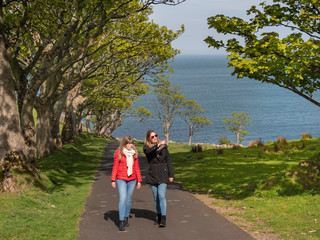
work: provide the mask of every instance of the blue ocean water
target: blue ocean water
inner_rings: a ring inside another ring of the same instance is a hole
[[[251,124],[245,129],[250,133],[242,143],[246,146],[251,140],[260,139],[264,142],[270,141],[275,141],[279,136],[283,136],[288,140],[300,139],[303,132],[307,132],[314,137],[320,137],[320,130],[319,126],[320,118],[320,108],[288,90],[271,84],[263,83],[253,80],[247,78],[239,79],[231,75],[232,69],[227,68],[227,60],[225,56],[219,55],[212,56],[177,56],[171,65],[174,71],[170,78],[172,83],[181,85],[182,93],[186,94],[186,99],[197,101],[205,111],[203,115],[214,123],[196,132],[192,140],[193,143],[205,143],[218,144],[220,134],[233,142],[237,142],[233,133],[223,128],[224,124],[221,118],[224,117],[230,118],[232,112],[242,112],[249,113]],[[122,137],[125,135],[130,135],[137,139],[144,139],[145,134],[148,129],[154,129],[160,137],[164,139],[163,131],[158,118],[150,119],[148,123],[140,123],[131,117],[124,120],[123,124],[112,133],[114,137]],[[170,140],[178,142],[188,142],[188,127],[184,121],[177,119],[174,123],[170,131]],[[144,106],[150,110],[149,103],[152,96],[145,95],[141,98],[140,102],[135,103],[138,106]]]

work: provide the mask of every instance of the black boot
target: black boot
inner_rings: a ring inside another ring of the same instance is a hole
[[[163,215],[162,214],[160,222],[159,227],[165,227],[166,225],[166,217],[167,216]]]
[[[160,225],[161,219],[161,214],[158,214],[158,219],[157,217],[158,225]]]
[[[124,227],[129,227],[130,226],[128,222],[128,217],[125,217],[124,220]]]
[[[119,227],[119,231],[125,231],[124,221],[120,221]]]

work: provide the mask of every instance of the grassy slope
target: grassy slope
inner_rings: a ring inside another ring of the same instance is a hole
[[[203,147],[204,151],[197,153],[192,153],[189,146],[185,144],[170,144],[170,151],[175,171],[175,179],[181,183],[183,187],[189,190],[210,196],[215,204],[226,209],[234,209],[233,213],[229,211],[226,214],[244,218],[253,224],[247,224],[246,228],[251,231],[267,231],[278,234],[282,239],[320,239],[319,217],[320,205],[319,157],[317,155],[320,151],[320,139],[311,139],[302,141],[292,141],[285,145],[278,144],[279,150],[275,152],[273,143],[262,147],[257,147],[233,149],[224,149],[222,154],[208,145]],[[314,167],[299,167],[299,161],[312,161],[317,164],[318,170]]]
[[[23,194],[10,194],[0,195],[0,239],[73,239],[77,239],[78,223],[84,208],[84,204],[93,182],[93,177],[99,165],[107,140],[90,136],[79,138],[80,144],[69,144],[64,147],[65,152],[56,152],[43,160],[39,160],[39,166],[41,170],[42,181],[35,181],[36,187],[24,191]],[[17,173],[17,176],[31,181],[32,178],[27,176],[26,173]]]

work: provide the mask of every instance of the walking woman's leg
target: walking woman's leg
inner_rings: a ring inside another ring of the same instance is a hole
[[[126,208],[124,217],[128,218],[130,213],[132,201],[132,197],[136,183],[136,180],[132,180],[134,181],[128,181],[127,184],[127,191]]]
[[[126,208],[127,194],[127,184],[125,180],[117,179],[117,186],[119,194],[119,220],[122,221],[124,220]]]
[[[166,192],[167,184],[165,183],[161,183],[163,184],[159,184],[158,189],[158,195],[160,206],[161,212],[161,216],[160,220],[159,227],[165,227],[166,225],[166,205],[167,207],[166,200]]]
[[[166,192],[167,184],[165,183],[163,183],[158,185],[158,198],[159,202],[160,210],[161,215],[164,216],[166,215],[166,209],[167,205],[166,200]]]
[[[157,213],[157,214],[161,214],[160,204],[158,194],[158,188],[159,184],[151,184],[151,188],[153,193],[155,205]]]

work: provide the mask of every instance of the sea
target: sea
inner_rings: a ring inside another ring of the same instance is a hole
[[[242,142],[243,145],[247,145],[251,141],[259,140],[265,143],[269,141],[276,141],[278,137],[285,137],[288,141],[301,139],[302,133],[308,133],[313,137],[320,137],[320,107],[317,106],[291,91],[269,83],[262,83],[256,80],[245,78],[238,78],[232,75],[233,68],[228,68],[228,61],[225,55],[204,55],[198,56],[192,55],[178,55],[170,65],[173,69],[175,73],[170,73],[170,80],[172,84],[177,84],[181,86],[181,92],[185,95],[187,100],[195,100],[206,111],[201,115],[211,120],[212,124],[196,131],[192,139],[192,143],[200,143],[219,144],[219,139],[223,136],[235,144],[236,138],[234,133],[225,128],[222,117],[231,118],[231,113],[235,112],[239,113],[241,112],[248,113],[250,118],[251,124],[244,129],[249,133]],[[143,140],[148,129],[152,129],[158,133],[160,139],[165,139],[160,122],[157,118],[150,118],[147,122],[143,123],[138,122],[134,117],[129,117],[124,119],[123,124],[114,131],[112,135],[114,137],[121,138],[126,135],[129,135],[136,139]],[[169,136],[170,141],[186,143],[188,140],[188,125],[181,119],[177,118],[170,129]],[[135,104],[135,106],[144,106],[152,112],[151,103],[154,96],[150,94],[142,96]],[[319,97],[318,92],[316,97]]]

